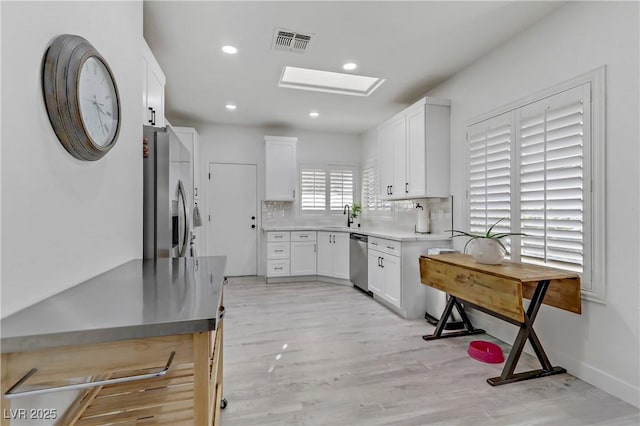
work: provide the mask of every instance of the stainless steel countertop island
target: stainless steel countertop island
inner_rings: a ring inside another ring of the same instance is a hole
[[[2,353],[19,352],[59,346],[76,345],[208,331],[215,329],[222,292],[226,256],[146,260],[133,260],[97,276],[5,318],[0,321],[1,337],[0,341]]]

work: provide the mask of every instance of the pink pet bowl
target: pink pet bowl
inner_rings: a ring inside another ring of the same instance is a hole
[[[471,341],[469,345],[468,352],[469,356],[477,360],[488,363],[502,363],[504,360],[504,356],[501,348],[497,345],[493,343],[485,341],[475,340],[477,341]]]

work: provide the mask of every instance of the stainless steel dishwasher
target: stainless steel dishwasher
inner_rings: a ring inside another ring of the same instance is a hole
[[[373,293],[368,289],[368,237],[365,235],[352,233],[350,236],[350,281],[358,288],[370,295]]]

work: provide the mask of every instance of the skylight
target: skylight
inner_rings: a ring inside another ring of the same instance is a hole
[[[305,90],[360,96],[368,96],[386,80],[380,78],[357,75],[332,72],[285,66],[279,83],[279,87],[291,88]]]

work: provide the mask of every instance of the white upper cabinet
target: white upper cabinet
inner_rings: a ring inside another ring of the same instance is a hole
[[[270,201],[294,201],[296,194],[296,148],[297,138],[287,137],[279,137],[265,136],[266,153],[265,158],[265,200]]]
[[[144,74],[143,79],[143,125],[158,127],[165,127],[165,111],[164,107],[165,103],[165,92],[166,78],[163,72],[150,49],[144,38],[142,42],[143,46]]]
[[[380,182],[380,198],[385,199],[403,199],[427,197],[449,197],[449,101],[430,98],[423,98],[378,127]]]

